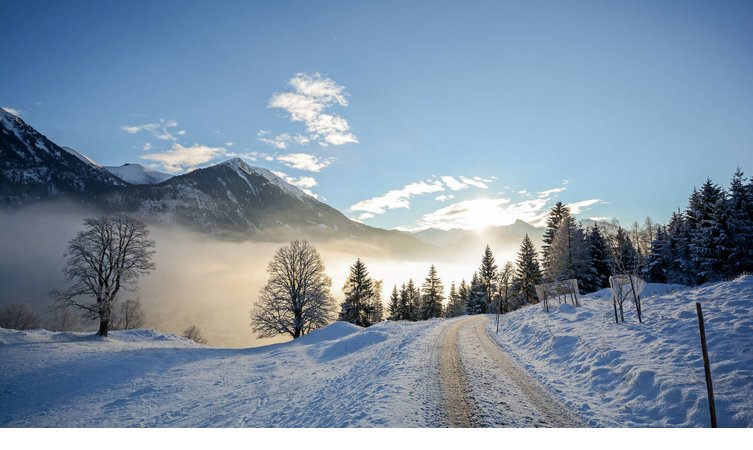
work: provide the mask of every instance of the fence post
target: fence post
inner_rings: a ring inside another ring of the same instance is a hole
[[[706,340],[703,314],[700,302],[696,302],[696,307],[698,319],[701,344],[703,357],[706,382],[708,397],[710,414],[711,426],[713,428],[717,428],[717,422],[713,390],[711,373]]]

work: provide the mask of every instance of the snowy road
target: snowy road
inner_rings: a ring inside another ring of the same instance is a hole
[[[443,406],[447,414],[448,426],[455,427],[578,427],[584,425],[569,413],[567,409],[521,368],[492,341],[486,332],[485,326],[489,320],[487,316],[474,316],[450,322],[444,328],[441,335],[440,378],[443,394]]]

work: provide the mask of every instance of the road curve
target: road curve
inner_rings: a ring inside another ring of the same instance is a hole
[[[564,406],[525,371],[488,336],[485,326],[489,317],[477,315],[449,322],[440,335],[440,379],[448,427],[513,426],[582,427],[582,423],[567,410]],[[473,386],[468,382],[471,375],[473,380]]]

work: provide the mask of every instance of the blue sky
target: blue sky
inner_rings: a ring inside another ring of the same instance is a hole
[[[211,164],[236,154],[252,158],[251,163],[278,171],[351,217],[385,228],[470,227],[476,224],[506,224],[517,218],[536,222],[557,199],[573,205],[580,217],[617,217],[625,226],[648,215],[663,222],[707,176],[725,185],[738,165],[753,175],[753,2],[632,1],[514,2],[292,2],[50,2],[5,0],[0,5],[0,26],[4,32],[4,61],[0,68],[0,106],[18,111],[25,120],[59,144],[71,146],[106,165],[136,162],[175,172]]]

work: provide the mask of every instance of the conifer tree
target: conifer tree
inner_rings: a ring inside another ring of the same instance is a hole
[[[512,288],[512,284],[515,272],[515,266],[509,261],[504,264],[503,269],[499,271],[498,279],[497,283],[498,289],[496,301],[498,302],[498,311],[505,313],[512,311],[512,306],[514,295]]]
[[[449,299],[447,307],[446,307],[444,316],[448,318],[456,317],[465,314],[465,303],[463,298],[456,288],[455,282],[452,282],[449,293]]]
[[[394,285],[393,289],[388,306],[388,312],[389,314],[388,319],[393,321],[397,320],[401,320],[400,313],[400,295],[396,285]]]
[[[730,252],[728,234],[728,212],[724,190],[708,179],[699,190],[695,190],[691,196],[686,214],[690,225],[691,236],[690,247],[690,255],[697,272],[699,284],[720,279],[723,274],[723,269]]]
[[[549,255],[550,261],[549,272],[546,276],[551,280],[563,280],[576,278],[589,283],[593,276],[593,269],[586,246],[584,234],[582,229],[569,214],[566,210],[551,246]]]
[[[667,282],[688,285],[694,285],[697,280],[696,271],[690,253],[690,244],[691,236],[689,221],[681,212],[677,211],[672,214],[667,229],[668,244],[667,245]]]
[[[396,320],[411,320],[411,301],[406,284],[402,284],[400,291],[399,298],[399,304],[398,315],[396,316]]]
[[[369,304],[370,308],[369,321],[372,325],[380,322],[384,320],[384,307],[382,303],[382,290],[383,280],[373,280],[373,290],[374,294],[371,298]]]
[[[743,172],[738,168],[731,181],[729,197],[729,225],[730,239],[732,244],[729,258],[728,276],[734,276],[746,272],[753,272],[753,183],[746,185]]]
[[[345,295],[345,299],[341,306],[341,311],[339,316],[339,320],[349,322],[360,326],[367,327],[373,324],[372,320],[374,313],[374,300],[375,294],[373,282],[369,275],[365,265],[359,258],[350,269],[350,274],[343,288]]]
[[[667,275],[669,266],[668,254],[669,244],[669,240],[664,227],[658,226],[656,230],[654,239],[652,243],[650,252],[647,259],[646,265],[643,269],[642,273],[644,278],[649,282],[658,283],[667,283],[668,279]]]
[[[639,264],[637,252],[628,234],[624,229],[620,227],[613,239],[612,250],[612,272],[616,274],[634,274]]]
[[[420,310],[421,298],[419,289],[415,285],[412,279],[408,279],[410,280],[406,286],[406,293],[408,304],[408,308],[406,312],[406,320],[415,321],[420,320]]]
[[[463,314],[472,314],[470,306],[470,288],[467,282],[463,278],[458,288],[458,295],[462,301],[463,307]]]
[[[474,272],[470,285],[468,288],[468,294],[466,310],[467,310],[468,314],[482,314],[487,312],[486,290],[481,282],[477,272]]]
[[[610,253],[608,243],[597,223],[589,231],[586,236],[586,245],[590,260],[593,272],[593,277],[591,286],[585,286],[584,291],[586,292],[593,291],[609,287],[609,278],[611,274],[610,265]]]
[[[570,214],[569,208],[561,202],[557,202],[550,211],[547,219],[545,232],[542,239],[543,243],[542,248],[542,260],[544,272],[548,276],[550,272],[551,254],[552,245],[563,217]]]
[[[438,276],[435,266],[431,265],[429,273],[421,288],[421,296],[420,319],[427,320],[432,318],[441,317],[442,313],[442,308],[444,299],[442,283]]]
[[[541,283],[542,276],[538,261],[538,256],[535,248],[527,233],[522,242],[516,259],[517,267],[516,276],[518,281],[519,291],[519,295],[525,304],[536,302],[536,296],[535,285]]]
[[[483,310],[485,313],[493,300],[498,288],[497,284],[498,268],[493,254],[489,245],[486,245],[484,253],[482,257],[481,265],[478,272],[478,281],[480,284],[480,290],[483,291],[483,299],[484,305]]]

